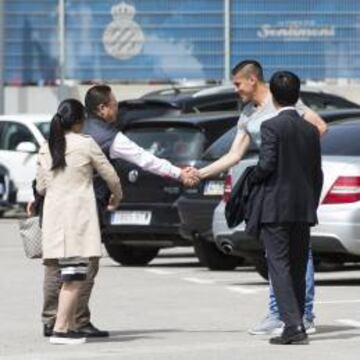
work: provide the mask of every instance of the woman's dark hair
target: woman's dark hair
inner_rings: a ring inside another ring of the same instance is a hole
[[[78,124],[83,122],[85,117],[85,109],[81,102],[75,99],[66,99],[60,103],[56,113],[53,117],[50,124],[49,145],[50,152],[52,159],[52,165],[51,170],[63,169],[66,165],[65,156],[66,145],[65,134],[66,131],[71,129],[73,125]]]
[[[108,85],[93,85],[87,92],[85,96],[85,106],[88,113],[95,114],[97,113],[98,106],[101,104],[105,104],[109,103],[110,99],[111,89]]]

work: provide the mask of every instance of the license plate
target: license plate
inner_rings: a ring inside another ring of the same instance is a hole
[[[222,181],[209,181],[205,183],[204,191],[204,195],[207,196],[219,196],[223,195],[224,191],[224,182]]]
[[[148,225],[151,223],[151,219],[152,215],[151,211],[116,211],[111,214],[111,224],[114,225]]]

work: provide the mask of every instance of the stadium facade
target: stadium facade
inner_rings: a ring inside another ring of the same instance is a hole
[[[196,0],[5,0],[4,12],[5,26],[4,77],[7,85],[50,85],[58,83],[60,77],[86,83],[96,80],[123,83],[130,82],[147,83],[176,81],[180,79],[214,81],[219,82],[229,77],[229,69],[241,59],[254,58],[262,62],[268,75],[277,69],[289,69],[295,71],[304,79],[318,81],[329,79],[360,79],[360,65],[357,60],[360,52],[360,0]],[[60,10],[59,4],[64,4],[64,17]]]

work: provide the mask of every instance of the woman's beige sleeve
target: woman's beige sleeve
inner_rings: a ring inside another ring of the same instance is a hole
[[[121,200],[123,196],[120,180],[114,168],[110,163],[100,148],[95,141],[91,137],[90,142],[90,153],[91,163],[95,169],[104,180],[117,201]]]

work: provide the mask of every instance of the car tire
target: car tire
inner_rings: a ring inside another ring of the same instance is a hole
[[[152,260],[156,257],[159,251],[159,248],[153,247],[139,247],[123,245],[116,244],[110,243],[105,243],[105,247],[107,251],[109,256],[115,261],[122,265],[127,266],[144,266],[148,264]]]
[[[264,255],[264,254],[257,256],[252,258],[251,260],[254,265],[256,270],[259,274],[262,277],[266,280],[269,280],[268,268],[267,261]]]
[[[199,260],[202,265],[207,267],[211,270],[233,270],[244,262],[244,258],[224,254],[217,248],[216,244],[205,239],[201,237],[194,239],[194,245],[195,253]]]

